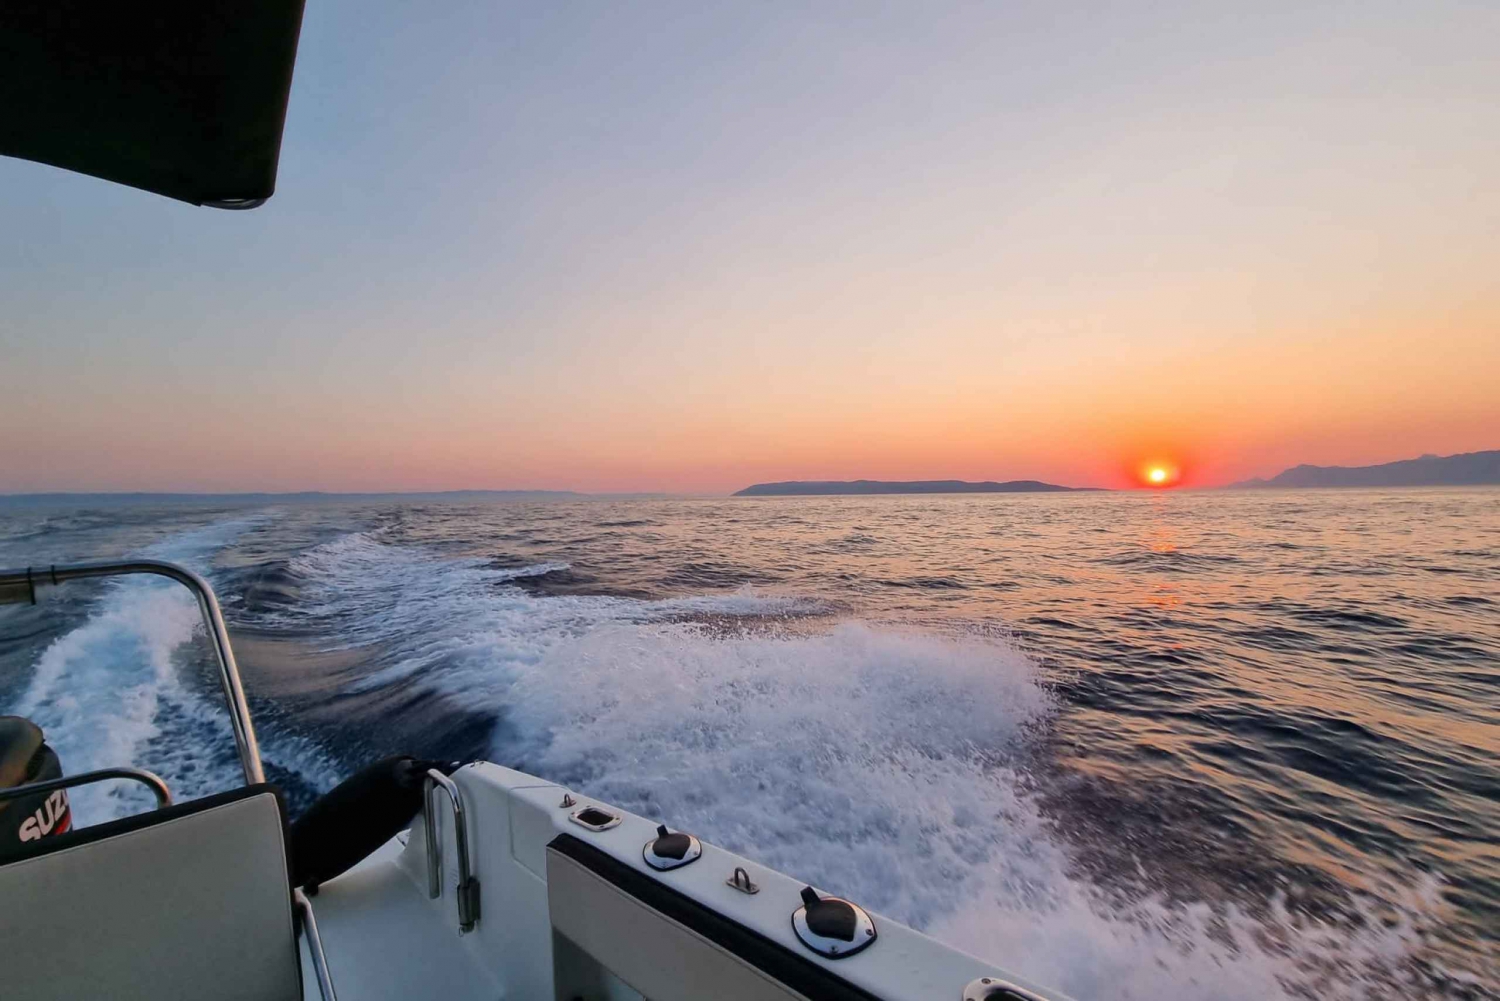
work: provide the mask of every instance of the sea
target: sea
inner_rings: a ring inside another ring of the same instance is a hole
[[[297,811],[366,762],[392,753],[501,762],[693,832],[1082,1000],[1500,996],[1500,489],[1408,489],[860,497],[505,500],[469,497],[141,500],[11,498],[0,505],[0,566],[20,567],[134,555],[179,561],[207,575],[224,604],[270,775]],[[181,800],[238,784],[233,742],[193,600],[169,581],[71,582],[42,604],[0,607],[0,711],[35,718],[69,771],[132,763],[161,773]],[[78,791],[80,824],[146,808],[139,791]]]

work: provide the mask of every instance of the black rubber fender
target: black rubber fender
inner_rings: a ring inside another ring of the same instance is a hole
[[[429,767],[448,775],[456,765],[395,755],[369,765],[325,794],[291,825],[289,837],[294,885],[313,889],[353,867],[402,830],[408,828],[422,806],[423,779]]]

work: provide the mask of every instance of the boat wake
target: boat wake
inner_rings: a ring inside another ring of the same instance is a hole
[[[174,581],[134,576],[105,584],[86,621],[49,644],[38,659],[27,687],[4,711],[25,716],[40,724],[69,774],[128,764],[158,773],[181,801],[233,788],[244,780],[195,598]],[[281,776],[306,776],[317,786],[330,786],[339,774],[311,742],[258,727],[267,769]],[[216,553],[257,522],[245,518],[186,533],[146,550],[141,556],[181,563],[201,572]],[[153,804],[150,792],[133,784],[109,784],[74,789],[69,795],[79,826],[137,813]]]

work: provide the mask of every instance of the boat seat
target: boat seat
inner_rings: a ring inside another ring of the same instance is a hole
[[[0,975],[0,995],[31,1001],[105,997],[125,1001],[171,998],[241,1001],[300,1001],[302,995],[300,962],[294,927],[284,808],[276,788],[261,784],[38,841],[0,865],[0,935],[5,957]]]

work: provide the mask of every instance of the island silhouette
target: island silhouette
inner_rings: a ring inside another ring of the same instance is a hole
[[[1033,480],[1017,480],[1002,482],[987,481],[975,482],[956,480],[885,481],[862,479],[851,481],[790,481],[755,484],[736,492],[733,496],[865,495],[884,494],[936,494],[1062,492],[1096,491],[1101,488],[1070,487]]]
[[[1390,487],[1500,485],[1500,449],[1443,456],[1427,454],[1418,458],[1357,467],[1297,465],[1269,479],[1254,478],[1229,485],[1231,489],[1314,487]]]

